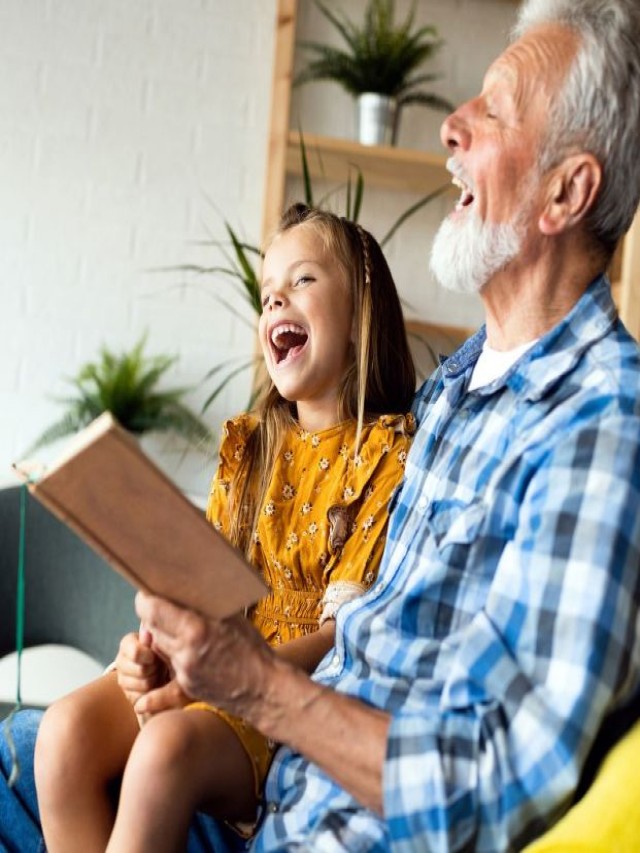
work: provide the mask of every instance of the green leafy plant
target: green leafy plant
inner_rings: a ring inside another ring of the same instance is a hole
[[[261,259],[261,252],[257,245],[243,241],[226,219],[224,223],[227,240],[210,242],[223,253],[224,263],[212,266],[184,264],[168,269],[199,277],[209,278],[216,282],[222,280],[228,283],[249,309],[249,319],[218,292],[214,293],[215,298],[230,312],[248,322],[254,332],[259,317],[262,312],[260,276],[258,266]],[[203,413],[217,399],[233,379],[249,370],[254,374],[253,386],[246,408],[251,409],[268,384],[267,379],[261,377],[262,358],[257,355],[247,359],[229,359],[213,367],[204,377],[203,382],[213,381],[214,385],[203,405]],[[316,201],[313,187],[304,138],[300,132],[300,151],[305,204],[309,206],[322,207],[327,203],[327,198],[338,190],[345,189],[345,217],[355,222],[359,220],[365,189],[364,179],[360,170],[355,168],[351,171],[345,187],[333,188],[328,195]],[[421,198],[404,211],[396,220],[379,242],[383,248],[403,223],[431,201],[451,188],[448,182]]]
[[[302,71],[295,77],[294,85],[327,79],[337,83],[353,96],[371,92],[396,98],[399,107],[416,102],[440,110],[450,111],[454,108],[449,101],[424,89],[423,85],[438,79],[438,75],[431,73],[417,73],[418,69],[437,52],[443,43],[434,26],[424,26],[414,29],[415,1],[405,21],[399,25],[394,25],[395,9],[394,0],[370,0],[366,9],[363,25],[355,25],[341,10],[332,11],[322,0],[313,0],[324,17],[333,25],[345,43],[345,50],[315,41],[302,41],[301,47],[310,52],[313,57]]]
[[[130,352],[116,354],[105,347],[101,347],[98,359],[84,364],[76,375],[68,380],[74,390],[74,395],[56,399],[67,408],[62,417],[43,432],[29,448],[29,453],[80,430],[105,411],[111,412],[121,425],[136,435],[151,432],[171,432],[181,437],[190,445],[203,450],[214,440],[206,424],[182,402],[187,388],[173,388],[160,391],[159,383],[178,358],[170,355],[146,356],[143,351],[146,341],[145,334]]]

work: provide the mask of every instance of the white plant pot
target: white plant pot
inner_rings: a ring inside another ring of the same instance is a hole
[[[375,93],[363,93],[356,98],[358,142],[365,145],[394,145],[396,140],[398,110],[396,98]]]

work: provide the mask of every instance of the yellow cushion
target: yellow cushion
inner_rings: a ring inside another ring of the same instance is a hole
[[[640,849],[640,720],[608,754],[593,783],[583,798],[549,831],[537,841],[525,848],[524,853],[572,853],[576,851],[596,853],[637,853]]]

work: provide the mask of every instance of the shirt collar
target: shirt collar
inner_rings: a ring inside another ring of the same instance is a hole
[[[483,395],[492,394],[506,385],[515,393],[532,401],[539,400],[568,372],[572,369],[585,350],[609,331],[617,318],[617,310],[612,298],[610,284],[605,275],[601,275],[592,281],[582,296],[567,315],[553,328],[538,340],[504,375],[488,385],[473,392]],[[445,387],[466,372],[470,375],[486,338],[486,329],[484,325],[452,355],[442,361],[442,376]]]

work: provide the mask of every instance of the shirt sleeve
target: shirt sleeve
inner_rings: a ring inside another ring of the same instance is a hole
[[[558,816],[558,802],[567,808],[587,752],[610,708],[637,687],[639,594],[640,536],[640,438],[637,418],[615,414],[568,431],[562,441],[517,462],[527,470],[525,494],[512,496],[521,503],[518,524],[505,538],[485,604],[469,622],[443,676],[443,689],[436,707],[406,708],[391,720],[384,773],[384,810],[395,849],[408,849],[407,841],[429,850],[493,849],[518,850]],[[495,546],[488,535],[473,553],[477,556]]]
[[[335,617],[336,612],[342,604],[359,596],[375,582],[385,544],[391,496],[403,477],[405,464],[413,430],[413,418],[409,416],[389,423],[373,441],[373,458],[364,463],[366,471],[360,484],[358,499],[348,506],[349,535],[340,551],[332,557],[325,573],[326,585],[319,624]]]

